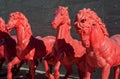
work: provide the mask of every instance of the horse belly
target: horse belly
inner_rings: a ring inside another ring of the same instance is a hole
[[[113,62],[112,65],[115,66],[120,65],[120,46],[115,46],[114,50],[112,51],[113,55],[112,59],[111,57],[111,62]]]
[[[76,59],[71,57],[72,58],[68,57],[70,58],[64,57],[61,61],[62,64],[66,65],[70,65],[74,64]]]
[[[35,49],[32,49],[25,57],[25,59],[32,60],[33,60],[35,53]]]
[[[120,56],[116,56],[113,60],[113,66],[116,66],[120,65]]]
[[[106,61],[103,57],[99,56],[98,57],[94,56],[87,56],[86,60],[87,58],[87,63],[92,67],[104,67],[106,63]]]

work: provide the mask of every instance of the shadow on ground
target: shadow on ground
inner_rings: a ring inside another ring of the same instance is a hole
[[[30,79],[26,77],[28,76],[26,74],[29,72],[25,70],[20,70],[20,72],[13,78],[16,79]],[[6,79],[7,71],[7,69],[5,68],[1,70],[0,71],[0,79]],[[48,79],[45,75],[45,73],[36,73],[35,75],[35,79]],[[67,79],[77,79],[79,78],[70,77]],[[62,75],[60,78],[61,79],[63,79]]]

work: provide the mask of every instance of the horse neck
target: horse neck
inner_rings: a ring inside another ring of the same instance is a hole
[[[16,31],[18,44],[23,42],[23,41],[27,42],[27,40],[29,40],[32,35],[32,32],[30,27],[29,24],[25,26],[20,26],[16,28]]]
[[[70,40],[72,38],[70,32],[70,25],[67,23],[65,23],[60,26],[59,27],[57,33],[57,39],[61,39]]]
[[[90,39],[90,43],[93,49],[94,48],[99,48],[102,43],[103,45],[104,40],[105,42],[105,37],[108,37],[106,36],[105,36],[101,29],[99,28],[94,28],[93,30],[92,28]]]

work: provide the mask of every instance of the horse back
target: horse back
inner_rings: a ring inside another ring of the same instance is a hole
[[[82,42],[74,39],[73,42],[73,47],[75,54],[74,56],[77,57],[82,57],[86,52],[86,50],[84,46],[83,48]]]
[[[51,54],[52,53],[52,49],[54,45],[56,38],[57,37],[52,36],[48,36],[42,37],[38,36],[35,38],[39,41],[37,43],[39,47],[39,49],[43,49],[40,51],[45,53],[44,54],[45,56]],[[40,42],[42,43],[39,43]]]
[[[53,47],[55,43],[56,37],[54,36],[45,36],[47,37],[43,37],[42,39],[46,47],[47,55],[52,53]]]
[[[118,43],[119,40],[118,40],[119,37],[118,36],[113,36],[109,38],[109,37],[106,37],[105,40],[102,45],[102,43],[99,49],[100,51],[99,51],[99,55],[102,56],[102,58],[106,60],[107,63],[111,64],[111,65],[115,66],[120,64],[120,41],[119,44]],[[117,39],[115,40],[115,39]],[[117,41],[116,41],[117,40]]]
[[[116,42],[116,43],[120,45],[120,34],[117,34],[110,37],[110,38]]]

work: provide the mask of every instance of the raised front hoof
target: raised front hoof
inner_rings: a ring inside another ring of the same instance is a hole
[[[55,79],[53,75],[52,76],[51,74],[49,79]]]
[[[45,76],[49,79],[55,79],[53,75],[51,74]]]

